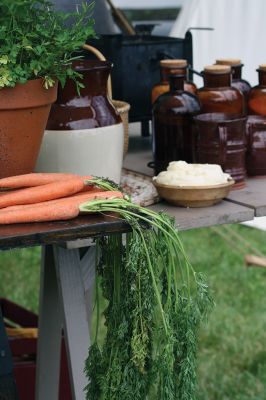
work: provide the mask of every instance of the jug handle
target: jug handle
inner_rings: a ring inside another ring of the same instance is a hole
[[[219,135],[220,151],[220,158],[222,161],[222,169],[224,170],[225,165],[227,158],[227,131],[226,127],[221,125],[222,126],[218,126]]]

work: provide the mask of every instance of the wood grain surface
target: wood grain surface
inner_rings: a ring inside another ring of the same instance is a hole
[[[262,178],[249,178],[247,181],[246,187],[242,189],[238,190],[231,191],[227,198],[227,200],[253,209],[256,217],[266,216],[266,178],[264,177]]]

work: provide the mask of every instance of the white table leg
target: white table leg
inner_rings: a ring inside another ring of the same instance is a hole
[[[86,310],[87,310],[88,320],[91,324],[91,320],[93,308],[93,298],[95,278],[95,254],[96,250],[95,246],[91,246],[83,256],[80,263],[81,271],[83,282],[85,294]]]
[[[41,284],[40,291],[39,328],[37,359],[36,396],[36,400],[57,400],[59,391],[60,354],[61,346],[62,324],[62,316],[61,307],[59,299],[53,251],[52,246],[44,246],[42,250]]]
[[[89,319],[86,307],[85,295],[85,291],[81,269],[79,251],[78,249],[71,249],[71,250],[56,246],[54,246],[58,286],[61,299],[64,318],[64,331],[68,361],[73,400],[85,400],[85,396],[84,389],[87,383],[84,371],[85,361],[87,357],[90,344],[89,325]],[[46,400],[50,399],[48,396]]]

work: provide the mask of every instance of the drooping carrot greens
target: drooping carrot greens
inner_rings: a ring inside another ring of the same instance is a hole
[[[201,274],[195,272],[188,260],[172,219],[163,213],[157,213],[134,204],[125,199],[109,199],[107,200],[94,200],[80,206],[82,212],[116,212],[131,225],[132,231],[124,236],[116,235],[98,239],[97,244],[97,285],[101,285],[103,295],[108,304],[104,312],[105,322],[107,330],[103,346],[99,346],[97,334],[89,352],[85,368],[89,381],[86,391],[86,400],[195,400],[197,333],[200,321],[204,318],[212,302],[208,292],[208,288]],[[96,288],[96,309],[99,310],[99,288]],[[97,325],[101,322],[98,311]],[[96,333],[100,329],[96,326]]]

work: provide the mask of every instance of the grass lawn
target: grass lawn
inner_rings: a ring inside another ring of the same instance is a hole
[[[231,241],[231,247],[209,228],[180,233],[187,251],[196,270],[204,272],[208,276],[208,280],[212,289],[216,304],[207,324],[202,327],[200,335],[199,368],[199,388],[197,400],[266,400],[266,270],[253,268],[248,270],[244,265],[243,257],[234,251],[234,240]],[[0,253],[0,296],[9,298],[35,311],[38,309],[39,270],[40,249],[34,248]],[[266,233],[242,226],[235,225],[231,228],[240,234],[262,252],[266,254]]]

